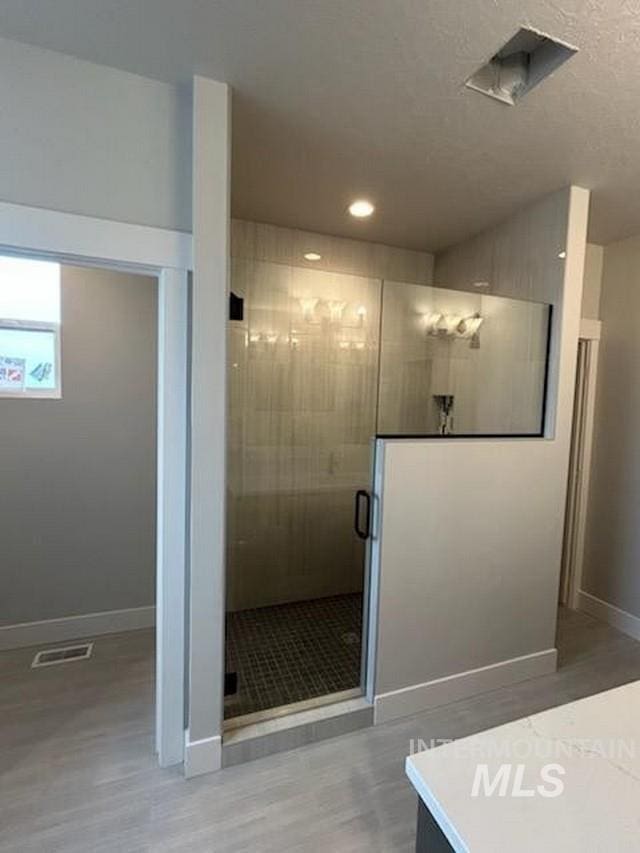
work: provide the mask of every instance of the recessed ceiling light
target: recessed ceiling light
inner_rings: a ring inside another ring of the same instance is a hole
[[[566,251],[562,250],[564,251],[559,252],[558,257],[560,259],[566,259]]]
[[[375,209],[374,205],[368,200],[361,199],[353,202],[348,208],[351,215],[357,218],[365,218],[371,216]]]
[[[321,260],[321,255],[315,252],[308,252],[304,254],[304,256],[305,260],[310,261],[317,261]]]

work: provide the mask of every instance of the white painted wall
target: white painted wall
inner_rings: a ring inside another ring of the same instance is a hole
[[[0,38],[0,188],[0,200],[109,219],[189,231],[191,226],[191,93],[163,83]]]
[[[600,311],[602,326],[598,372],[590,495],[588,510],[582,588],[610,607],[600,607],[597,614],[611,619],[622,628],[640,634],[640,455],[638,451],[638,436],[640,429],[640,341],[637,324],[640,313],[640,236],[605,246]],[[635,622],[624,617],[624,612],[635,618]],[[624,611],[617,615],[611,607]]]
[[[377,722],[552,669],[555,665],[555,620],[562,542],[576,354],[580,318],[589,192],[573,187],[542,200],[501,225],[436,258],[435,279],[440,286],[465,288],[475,280],[490,281],[492,293],[550,301],[554,304],[551,378],[545,439],[385,442],[378,457],[377,486],[380,503],[373,557],[377,606],[375,689]],[[557,258],[566,245],[566,262]]]

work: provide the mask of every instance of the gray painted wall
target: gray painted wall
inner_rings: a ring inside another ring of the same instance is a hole
[[[189,231],[191,227],[191,93],[163,83],[0,38],[0,163],[0,200],[111,219]]]
[[[640,431],[640,342],[636,325],[640,314],[640,236],[605,247],[600,312],[602,324],[595,413],[594,438],[582,586],[585,591],[640,618],[640,454],[638,450],[638,435]]]
[[[62,373],[63,395],[61,400],[0,400],[0,470],[2,474],[0,601],[0,625],[118,609],[153,605],[155,594],[155,499],[157,282],[152,278],[64,266],[62,273]]]
[[[385,441],[384,454],[378,469],[381,510],[373,557],[379,573],[376,685],[376,719],[420,710],[424,696],[419,686],[436,679],[554,649],[555,628],[577,346],[582,290],[588,202],[588,192],[575,188],[552,195],[470,241],[436,257],[435,279],[440,286],[464,288],[477,279],[490,282],[490,293],[553,302],[555,310],[553,364],[547,437],[543,439]],[[393,691],[414,692],[415,699],[400,700]],[[566,246],[566,263],[557,257]]]

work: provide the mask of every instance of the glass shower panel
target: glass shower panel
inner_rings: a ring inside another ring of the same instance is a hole
[[[326,637],[310,639],[309,631],[331,632],[330,621],[351,595],[360,597],[352,605],[360,610],[364,568],[364,544],[353,532],[354,492],[369,485],[371,437],[375,435],[381,281],[265,262],[234,259],[232,266],[232,292],[244,299],[244,318],[229,323],[228,547],[227,590],[228,668],[238,674],[238,695],[227,703],[227,717],[328,693],[322,673],[314,672],[314,654]],[[257,673],[247,671],[247,658],[255,653],[245,643],[249,611],[254,633],[264,621],[271,635],[287,633],[291,644],[311,643],[307,657],[309,676],[297,674],[295,690],[288,688],[286,671],[296,667],[273,647],[259,649],[260,655],[272,656],[267,680],[273,689],[246,698]],[[359,660],[360,633],[347,630],[348,638],[336,637],[335,644],[349,642],[351,658]],[[359,667],[337,685],[342,689],[359,687]],[[307,625],[298,626],[301,613]]]
[[[378,435],[538,435],[542,433],[550,312],[550,306],[500,297],[386,281],[383,288]]]

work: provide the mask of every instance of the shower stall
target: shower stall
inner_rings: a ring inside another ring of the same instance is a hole
[[[232,310],[229,325],[229,368],[226,670],[225,718],[246,718],[315,701],[333,701],[364,692],[362,663],[367,636],[363,617],[373,451],[376,437],[439,437],[542,434],[551,307],[542,304],[245,259],[232,260]]]

